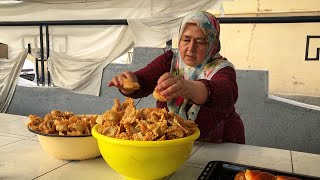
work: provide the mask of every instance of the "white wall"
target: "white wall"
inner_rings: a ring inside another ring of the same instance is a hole
[[[298,23],[294,24],[221,24],[221,46],[222,44],[221,54],[231,61],[237,69],[264,70],[269,70],[269,93],[274,94],[292,95],[305,96],[320,97],[320,61],[305,61],[306,39],[307,35],[320,35],[320,23]],[[293,0],[240,0],[226,1],[223,3],[226,17],[231,16],[251,17],[262,16],[291,16],[314,15],[320,15],[320,0],[307,0],[303,1]],[[312,40],[310,42],[309,57],[316,57],[316,48],[320,48],[320,39]],[[173,47],[177,47],[177,38],[173,42]],[[209,11],[220,17],[218,11]]]

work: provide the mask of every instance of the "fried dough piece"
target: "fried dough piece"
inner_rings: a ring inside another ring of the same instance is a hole
[[[276,180],[302,180],[300,179],[295,177],[281,176],[276,176]]]
[[[165,96],[161,95],[158,91],[154,90],[153,93],[153,97],[157,100],[161,102],[166,102],[167,100]]]
[[[123,88],[127,90],[136,90],[140,89],[140,87],[139,83],[135,82],[134,82],[131,80],[126,78],[122,78],[123,84]]]
[[[270,173],[257,170],[251,170],[247,169],[247,170],[237,173],[234,179],[235,180],[301,180],[301,179],[293,177],[283,176],[274,176],[274,175]]]
[[[39,125],[43,122],[45,121],[40,117],[35,115],[29,115],[29,118],[30,120],[27,125],[28,126],[33,130],[36,131],[40,131],[39,129]]]
[[[245,171],[240,171],[242,172],[237,173],[234,179],[235,180],[246,180],[245,175]]]
[[[258,170],[251,170],[247,169],[245,173],[245,176],[246,180],[276,180],[276,177],[273,175],[267,172],[263,172]]]

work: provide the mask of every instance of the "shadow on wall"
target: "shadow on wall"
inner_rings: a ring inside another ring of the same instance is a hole
[[[239,98],[236,107],[237,112],[239,113],[245,125],[246,139],[246,144],[261,146],[292,150],[314,153],[320,153],[320,111],[294,105],[268,98],[268,71],[241,70],[237,70],[237,80],[239,88]],[[75,113],[101,114],[106,110],[112,108],[114,98],[118,98],[121,102],[126,98],[115,88],[111,88],[106,85],[111,79],[115,75],[125,70],[130,70],[134,71],[143,67],[165,51],[159,48],[135,48],[133,54],[133,64],[111,64],[104,69],[100,95],[100,97],[77,94],[58,88],[34,87],[17,87],[7,113],[14,114],[25,115],[34,114],[42,116],[54,109],[58,109],[64,111],[71,111]],[[149,107],[155,107],[155,102],[151,94],[139,102],[136,108]]]

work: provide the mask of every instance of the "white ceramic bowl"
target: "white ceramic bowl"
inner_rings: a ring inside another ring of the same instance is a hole
[[[94,158],[100,156],[101,156],[98,145],[97,141],[92,135],[72,136],[62,136],[54,134],[46,134],[35,131],[34,131],[28,127],[28,130],[37,135],[41,146],[44,151],[56,158],[66,160],[82,160]]]

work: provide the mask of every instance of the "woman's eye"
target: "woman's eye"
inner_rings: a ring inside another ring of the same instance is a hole
[[[208,43],[204,40],[200,40],[196,41],[198,44],[204,44]]]

